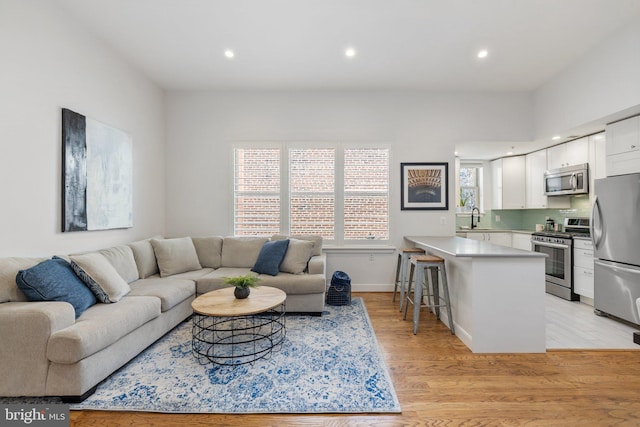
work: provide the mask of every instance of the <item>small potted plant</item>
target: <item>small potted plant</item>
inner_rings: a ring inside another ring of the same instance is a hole
[[[261,279],[256,275],[250,274],[240,276],[232,277],[225,277],[225,284],[235,286],[234,295],[238,299],[244,299],[248,297],[250,293],[250,288],[259,286],[256,284]]]

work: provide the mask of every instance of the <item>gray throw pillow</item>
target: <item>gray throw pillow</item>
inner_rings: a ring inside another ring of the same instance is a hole
[[[205,237],[191,237],[196,250],[199,261],[202,267],[217,269],[221,267],[221,257],[223,238],[218,236],[209,236]]]
[[[202,269],[193,241],[189,236],[181,238],[163,239],[164,240],[152,239],[151,241],[156,257],[161,277],[164,277],[185,272]]]
[[[289,241],[289,245],[284,258],[280,266],[280,271],[293,274],[302,274],[306,269],[314,247],[314,243],[311,241],[295,239],[291,238]]]
[[[144,279],[159,273],[158,265],[152,244],[151,243],[150,239],[133,242],[128,245],[132,250],[140,278]]]
[[[269,240],[268,238],[256,237],[225,237],[223,242],[222,253],[222,267],[245,268],[252,268],[255,264],[259,254],[265,242]]]

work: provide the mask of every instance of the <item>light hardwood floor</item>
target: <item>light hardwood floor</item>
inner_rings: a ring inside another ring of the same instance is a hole
[[[402,406],[402,414],[372,415],[289,415],[285,414],[255,415],[167,414],[88,411],[71,411],[71,425],[76,426],[317,426],[545,426],[638,426],[640,422],[640,351],[566,350],[553,350],[543,354],[473,354],[440,322],[423,309],[418,335],[413,336],[411,320],[403,321],[396,304],[391,303],[391,293],[353,294],[363,297]]]

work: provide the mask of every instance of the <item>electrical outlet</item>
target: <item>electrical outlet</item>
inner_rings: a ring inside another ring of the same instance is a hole
[[[440,216],[440,224],[442,225],[446,225],[446,217],[442,216],[441,218]]]
[[[373,262],[374,260],[374,255],[372,254],[370,254],[369,259],[370,262]]]
[[[495,220],[496,222],[500,222],[501,220],[501,219],[500,215],[495,215]]]

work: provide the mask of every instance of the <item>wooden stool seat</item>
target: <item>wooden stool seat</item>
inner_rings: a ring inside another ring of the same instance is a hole
[[[422,255],[418,256],[413,256],[410,258],[416,262],[425,263],[437,263],[444,262],[444,259],[434,255]]]
[[[424,254],[426,252],[422,249],[418,248],[403,248],[402,251],[404,253],[420,253]]]

